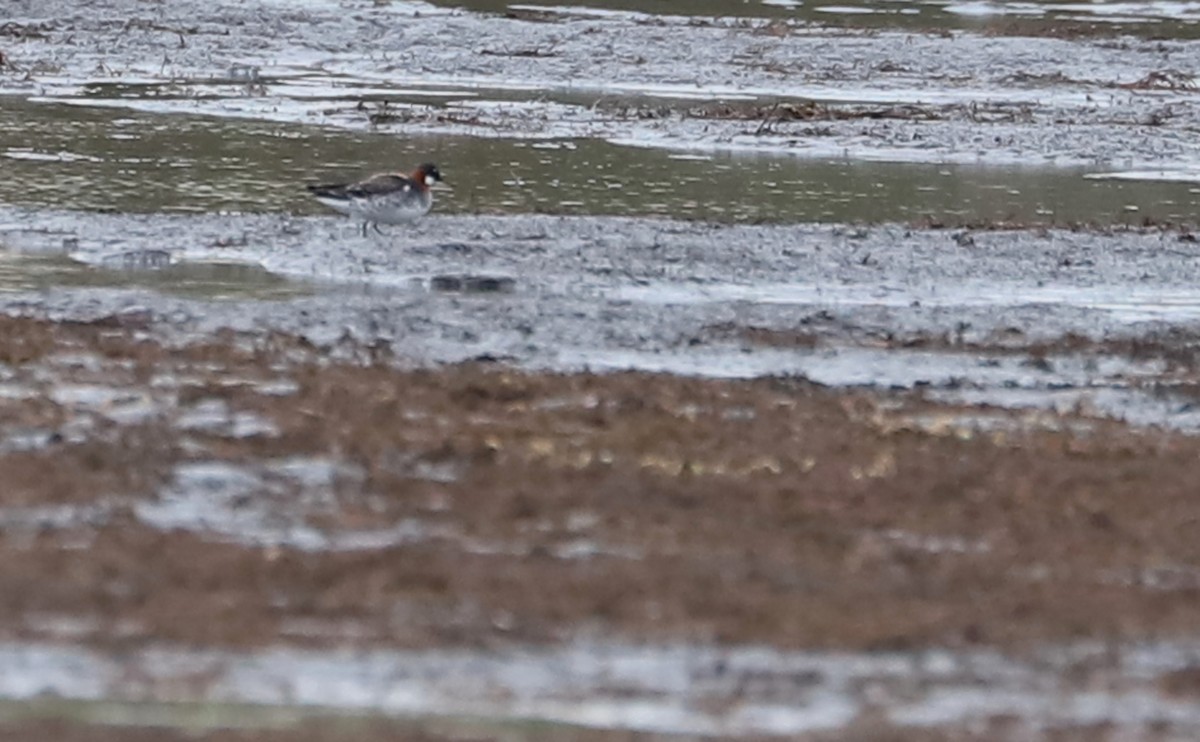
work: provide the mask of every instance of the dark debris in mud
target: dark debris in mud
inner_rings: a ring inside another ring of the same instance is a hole
[[[714,104],[688,109],[688,116],[703,118],[760,120],[773,121],[799,121],[865,119],[935,120],[942,117],[931,107],[905,104],[875,107],[857,106],[842,106],[811,101],[797,103],[778,103],[770,105],[744,104]]]
[[[1018,71],[1002,78],[1003,82],[1009,83],[1051,85],[1082,85],[1095,84],[1090,81],[1079,80],[1071,78],[1060,71],[1045,73],[1033,73],[1022,71]]]
[[[760,122],[755,135],[769,134],[775,125],[796,122],[882,121],[934,122],[955,119],[978,123],[1019,123],[1032,121],[1034,114],[1032,105],[1022,104],[974,102],[939,105],[899,104],[879,105],[843,104],[801,100],[769,103],[753,102],[718,102],[680,107],[613,104],[602,101],[596,106],[619,118],[641,120],[666,119],[673,116],[709,120],[742,121]]]
[[[543,11],[528,7],[523,7],[519,8],[507,7],[501,16],[507,19],[538,23],[548,23],[553,24],[560,23],[564,20],[562,14],[548,11]]]
[[[927,215],[907,222],[907,226],[914,231],[933,230],[963,230],[963,236],[955,238],[970,245],[969,232],[1030,232],[1049,239],[1052,230],[1064,230],[1075,233],[1088,233],[1106,236],[1125,234],[1146,235],[1152,234],[1174,235],[1178,242],[1193,243],[1197,241],[1195,234],[1196,225],[1148,215],[1133,214],[1125,223],[1102,222],[1098,220],[1088,221],[1051,219],[1045,220],[1020,220],[1013,218],[966,217],[960,218]]]
[[[48,34],[53,30],[53,26],[48,23],[34,24],[23,24],[10,21],[0,25],[0,38],[5,38],[18,40],[33,39],[42,39],[47,38]]]
[[[714,340],[734,340],[754,346],[782,348],[814,348],[822,341],[819,333],[806,329],[784,330],[753,326],[747,326],[734,323],[724,323],[704,328],[704,335]]]
[[[786,348],[814,348],[822,345],[837,346],[852,342],[862,345],[893,350],[924,350],[974,354],[982,358],[993,356],[1027,356],[1032,364],[1044,363],[1047,358],[1066,356],[1114,357],[1136,361],[1163,361],[1167,373],[1200,373],[1200,331],[1183,327],[1173,327],[1109,339],[1100,339],[1070,332],[1051,340],[1030,338],[1022,328],[1012,327],[994,330],[985,337],[966,339],[968,325],[962,325],[953,332],[900,332],[846,324],[827,312],[819,312],[801,318],[794,327],[771,327],[726,323],[704,328],[704,338],[711,340],[734,340],[755,347]],[[1176,391],[1187,379],[1174,378],[1171,388]]]
[[[690,106],[682,109],[675,109],[665,106],[648,107],[644,106],[616,105],[607,106],[602,102],[600,106],[621,117],[640,119],[665,118],[675,113],[686,117],[703,119],[761,121],[765,125],[773,123],[796,121],[828,121],[861,119],[868,120],[896,119],[901,120],[938,120],[944,115],[932,107],[915,105],[853,106],[824,103],[813,101],[800,101],[766,104],[751,102],[721,102]]]
[[[430,280],[430,288],[436,291],[455,293],[483,293],[483,294],[512,292],[516,287],[516,279],[506,276],[489,276],[454,274],[434,275]]]
[[[489,49],[481,49],[479,54],[485,56],[498,56],[522,58],[546,58],[560,56],[552,49],[530,48],[506,49]]]
[[[1189,91],[1197,89],[1195,78],[1193,74],[1174,69],[1166,69],[1152,71],[1136,81],[1129,83],[1119,84],[1118,87],[1134,90],[1154,90]]]
[[[1052,23],[1048,23],[1044,20],[1003,17],[986,21],[980,31],[983,35],[997,37],[1015,37],[1048,38],[1067,40],[1109,39],[1122,37],[1130,33],[1129,26],[1097,21],[1074,21],[1063,19],[1057,19]]]
[[[467,126],[494,126],[495,122],[486,121],[475,113],[459,112],[436,106],[394,106],[388,101],[384,100],[376,102],[362,101],[357,103],[354,110],[365,114],[369,123],[373,126],[401,124],[417,122],[426,123],[453,124]],[[328,109],[325,114],[337,113],[337,109]]]

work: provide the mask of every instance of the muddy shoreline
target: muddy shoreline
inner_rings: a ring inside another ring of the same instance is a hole
[[[701,151],[783,152],[811,157],[852,156],[885,161],[1104,164],[1120,169],[1195,168],[1197,161],[1186,135],[1196,125],[1194,69],[1200,68],[1200,42],[1130,37],[1042,39],[944,31],[847,29],[791,21],[551,12],[483,15],[420,3],[360,4],[345,10],[335,3],[215,4],[200,13],[190,4],[146,4],[109,0],[81,14],[60,3],[16,3],[4,42],[5,64],[0,70],[0,94],[174,112],[203,113],[414,134],[539,137],[597,137],[617,142]]]
[[[812,740],[1195,739],[1200,728],[1195,467],[1200,448],[1200,249],[1196,240],[1198,14],[1189,5],[967,3],[762,6],[729,18],[657,14],[620,0],[584,7],[305,0],[229,3],[9,0],[0,24],[0,344],[0,722],[0,738],[127,739],[187,733],[213,740],[382,738],[535,740],[778,737]],[[304,181],[436,158],[454,187],[420,225],[368,237],[304,199]]]
[[[916,393],[828,389],[795,379],[713,380],[644,373],[536,374],[490,363],[401,371],[381,348],[358,348],[356,363],[337,362],[300,337],[222,334],[206,342],[164,347],[132,316],[87,323],[10,319],[3,322],[5,440],[0,441],[0,473],[9,484],[0,503],[1,648],[30,674],[0,676],[3,692],[94,698],[347,706],[373,712],[463,713],[507,718],[514,693],[533,717],[588,725],[592,702],[608,709],[601,725],[671,733],[755,735],[901,727],[899,740],[969,724],[1002,735],[1008,717],[1080,731],[1100,722],[1172,736],[1193,730],[1196,602],[1193,473],[1199,439],[1059,412],[1050,426],[1041,416],[993,410],[990,427],[980,428],[979,410],[935,403]],[[981,709],[950,702],[983,682],[1008,694]],[[321,690],[319,669],[337,666],[338,697]],[[1070,703],[1046,705],[1028,688],[1047,684]],[[1082,710],[1103,687],[1105,714]],[[459,673],[467,669],[479,693],[463,695]],[[644,702],[671,697],[649,717]]]
[[[285,336],[225,340],[171,350],[146,339],[130,339],[119,321],[75,325],[11,319],[5,323],[6,359],[22,368],[7,383],[10,434],[1,463],[12,486],[4,493],[6,594],[21,597],[2,608],[9,637],[38,637],[36,614],[96,621],[93,640],[270,645],[292,618],[358,627],[347,634],[290,638],[304,644],[423,646],[560,641],[585,628],[634,638],[798,647],[875,649],[968,643],[1014,647],[1046,641],[1186,636],[1193,624],[1190,471],[1200,440],[1062,414],[1063,430],[1049,430],[1013,411],[993,431],[955,422],[956,409],[903,393],[841,392],[786,378],[722,381],[633,373],[567,375],[522,373],[486,363],[404,372],[387,363],[330,364],[308,342]],[[54,384],[47,399],[25,390],[38,377]],[[127,627],[114,636],[104,619],[113,610]],[[389,618],[398,601],[411,607],[401,623]]]
[[[914,390],[944,403],[995,406],[1034,411],[1085,410],[1094,417],[1194,432],[1200,422],[1190,403],[1196,392],[1194,324],[1200,313],[1199,277],[1191,233],[1159,228],[1136,230],[916,230],[900,225],[725,226],[691,222],[600,217],[432,217],[404,235],[358,237],[343,219],[269,215],[143,216],[12,210],[4,214],[0,243],[16,254],[14,271],[47,269],[60,285],[12,285],[7,301],[8,313],[60,321],[128,320],[162,343],[185,346],[230,331],[265,338],[277,333],[300,338],[334,358],[361,360],[360,348],[372,348],[402,367],[481,360],[541,371],[569,372],[631,369],[718,377],[793,376],[836,387]]]

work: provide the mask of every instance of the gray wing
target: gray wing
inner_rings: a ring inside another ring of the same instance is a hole
[[[308,190],[317,196],[338,199],[365,198],[403,192],[411,192],[419,189],[416,183],[407,177],[393,174],[380,174],[355,183],[322,185],[307,185]]]

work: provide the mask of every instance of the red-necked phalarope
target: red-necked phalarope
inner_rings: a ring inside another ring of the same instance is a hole
[[[379,232],[378,224],[404,224],[414,221],[430,211],[433,199],[430,187],[442,180],[440,173],[434,163],[421,164],[410,176],[397,173],[381,173],[357,182],[350,183],[306,186],[316,199],[324,205],[362,221],[362,234],[366,234],[367,226],[371,225]]]

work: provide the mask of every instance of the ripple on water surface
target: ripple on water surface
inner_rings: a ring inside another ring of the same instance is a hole
[[[1002,26],[1007,21],[1021,21],[1027,29],[1052,31],[1055,26],[1103,24],[1123,32],[1147,34],[1168,32],[1174,36],[1194,37],[1200,33],[1200,5],[1183,0],[1167,0],[1156,2],[1132,2],[1117,0],[1069,0],[1053,2],[990,0],[926,0],[922,2],[897,2],[893,0],[745,0],[737,4],[720,0],[691,0],[684,8],[651,0],[591,0],[583,5],[569,5],[558,0],[523,0],[519,3],[502,0],[433,0],[435,5],[496,13],[556,13],[600,17],[610,13],[794,19],[799,21],[869,28],[898,28],[916,30],[966,30]]]
[[[313,180],[355,177],[384,163],[403,169],[434,154],[453,189],[437,195],[438,213],[532,213],[648,215],[723,221],[902,221],[958,223],[995,220],[1023,223],[1130,223],[1145,220],[1187,220],[1200,209],[1200,195],[1189,182],[1136,182],[1086,178],[1083,170],[1045,167],[982,167],[808,159],[780,156],[682,153],[617,145],[598,140],[521,140],[460,137],[410,137],[321,129],[287,124],[177,115],[164,115],[8,100],[0,110],[0,155],[7,177],[0,182],[0,202],[20,205],[145,212],[279,211],[327,213],[307,197],[302,185]]]

